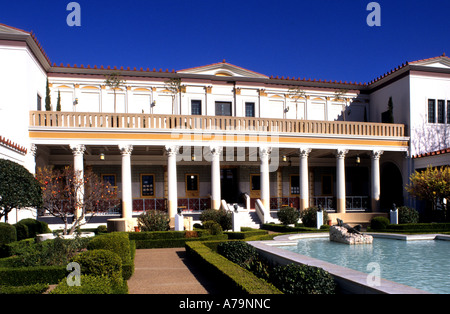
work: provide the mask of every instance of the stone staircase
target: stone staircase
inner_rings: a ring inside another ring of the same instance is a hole
[[[249,210],[245,208],[244,208],[242,204],[236,204],[239,207],[237,207],[241,221],[241,227],[247,227],[256,229],[260,229],[262,224],[254,208]],[[271,211],[271,222],[279,223],[277,216],[276,211]],[[235,204],[228,204],[228,206],[230,210],[234,210],[234,206]]]

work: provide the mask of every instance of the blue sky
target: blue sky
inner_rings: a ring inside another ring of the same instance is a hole
[[[81,8],[81,27],[69,27],[65,21],[69,12],[66,7],[70,0],[0,0],[0,23],[9,25],[35,33],[53,63],[134,67],[177,70],[219,62],[224,59],[228,62],[266,75],[348,81],[367,82],[407,61],[412,61],[450,53],[450,0],[406,1],[378,1],[381,9],[381,26],[369,27],[365,21],[370,11],[365,10],[370,0],[317,0],[313,1],[269,0],[158,0],[129,0],[125,1],[77,0]]]

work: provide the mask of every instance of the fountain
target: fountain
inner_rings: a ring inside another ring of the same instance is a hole
[[[372,244],[373,240],[373,236],[363,234],[359,232],[361,226],[352,227],[347,224],[345,224],[342,220],[338,218],[338,226],[330,226],[330,241],[333,241],[341,243],[353,245],[354,244]]]

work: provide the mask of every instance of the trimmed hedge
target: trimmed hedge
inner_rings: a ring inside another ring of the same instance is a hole
[[[193,237],[192,232],[181,231],[147,232],[132,232],[128,233],[131,240],[134,240],[136,245],[136,249],[166,248],[178,248],[184,247],[187,241],[195,241],[218,240],[227,240],[228,238],[227,234],[217,235],[213,236],[208,234],[205,230],[196,230],[197,237]]]
[[[328,232],[330,227],[330,226],[326,225],[322,225],[320,229],[302,226],[301,224],[294,227],[271,223],[267,224],[263,224],[261,228],[265,230],[268,230],[281,233],[285,233],[302,232],[306,233],[309,232]]]
[[[57,284],[61,279],[65,277],[67,273],[66,269],[66,265],[62,266],[50,266],[30,267],[8,268],[0,268],[0,285],[13,286],[17,286],[32,285],[40,283],[53,284]]]
[[[194,241],[186,242],[185,248],[189,257],[196,259],[196,261],[205,267],[205,272],[211,273],[211,277],[213,277],[226,287],[230,287],[231,291],[243,294],[281,294],[281,292],[275,287],[234,263],[212,250],[202,242]]]
[[[16,229],[13,225],[7,224],[9,223],[0,222],[0,246],[1,246],[17,241],[17,236]]]
[[[450,232],[450,223],[417,223],[413,224],[391,224],[387,225],[384,229],[376,229],[371,228],[367,231],[387,232],[394,233],[392,232],[403,233],[429,233]]]
[[[267,235],[269,231],[265,230],[256,229],[248,228],[241,228],[241,232],[224,232],[224,234],[228,235],[228,239],[246,239],[250,237],[260,236]]]
[[[41,294],[48,290],[49,286],[48,284],[33,284],[35,285],[19,286],[0,286],[0,295],[3,294],[18,294],[22,295],[27,294]]]
[[[128,288],[126,280],[119,284],[115,283],[111,278],[104,276],[82,275],[80,276],[81,286],[69,286],[66,279],[61,280],[56,288],[49,293],[51,294],[114,294],[128,294]]]

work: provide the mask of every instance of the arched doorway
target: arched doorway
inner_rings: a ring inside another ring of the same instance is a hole
[[[388,210],[392,209],[394,202],[398,206],[403,206],[404,203],[403,198],[403,181],[401,173],[397,166],[391,162],[387,162],[382,165],[381,169],[380,178],[380,210]]]

